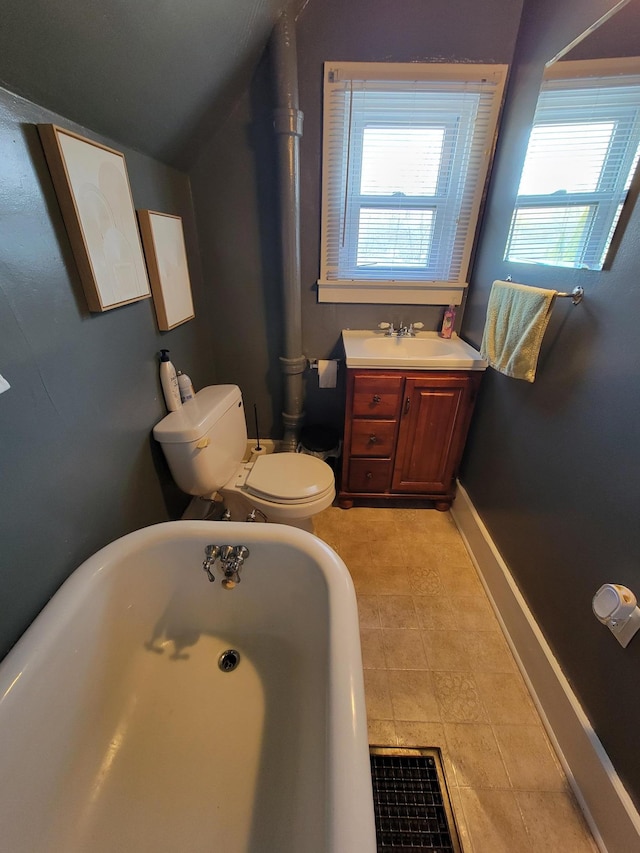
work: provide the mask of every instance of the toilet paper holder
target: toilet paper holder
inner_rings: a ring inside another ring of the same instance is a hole
[[[309,359],[308,362],[309,368],[316,370],[318,369],[318,365],[319,359]],[[330,359],[337,362],[338,368],[342,365],[343,359]]]

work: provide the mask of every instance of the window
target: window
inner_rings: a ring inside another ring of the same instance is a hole
[[[520,184],[505,255],[506,260],[581,268],[602,269],[638,159],[640,140],[640,74],[597,75],[601,62],[559,62],[554,68],[555,79],[545,80],[540,93]]]
[[[405,304],[459,304],[464,291],[479,209],[490,161],[507,66],[378,63],[325,63],[323,167],[322,254],[318,296],[320,302],[371,302]]]

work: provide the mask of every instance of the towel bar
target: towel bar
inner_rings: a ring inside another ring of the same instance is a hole
[[[559,292],[555,295],[558,297],[571,297],[574,305],[578,305],[582,300],[584,296],[584,288],[580,286],[576,286],[573,291],[569,292]]]
[[[584,296],[584,288],[581,286],[577,286],[570,292],[557,292],[555,296],[563,298],[571,297],[574,305],[578,305],[582,300]],[[504,281],[510,282],[512,281],[512,277],[509,274]]]

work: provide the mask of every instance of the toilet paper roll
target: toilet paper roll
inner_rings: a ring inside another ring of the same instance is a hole
[[[338,364],[337,360],[324,360],[318,359],[318,366],[319,388],[335,388],[337,379],[337,370]]]

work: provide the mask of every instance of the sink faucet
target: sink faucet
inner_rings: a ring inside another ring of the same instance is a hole
[[[385,337],[390,337],[395,335],[396,333],[393,322],[390,323],[382,322],[378,324],[378,328],[385,331]]]
[[[378,324],[378,328],[385,331],[385,337],[397,336],[398,337],[413,337],[417,334],[415,330],[419,330],[424,327],[424,323],[411,323],[407,326],[401,322],[397,329],[394,328],[393,322],[389,323],[383,322]]]
[[[424,324],[420,322],[410,324],[406,332],[406,336],[415,337],[416,333],[416,330],[421,330],[424,326]]]

